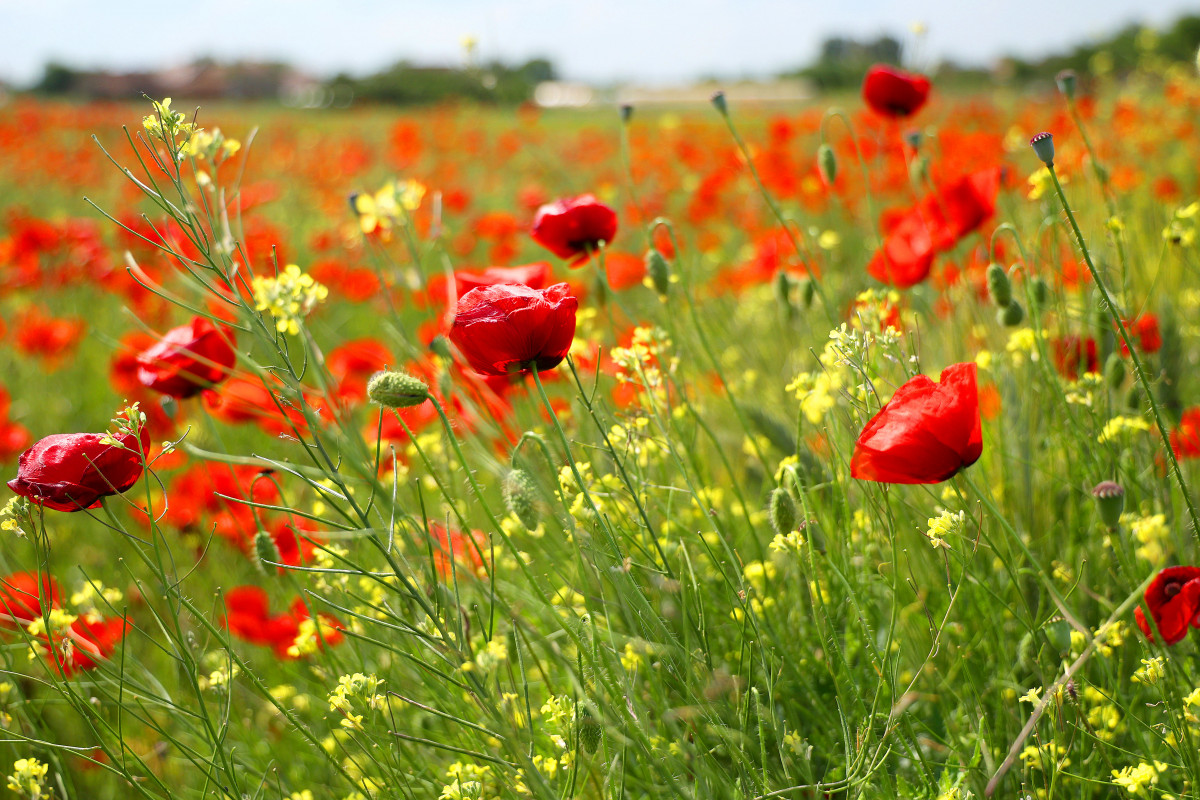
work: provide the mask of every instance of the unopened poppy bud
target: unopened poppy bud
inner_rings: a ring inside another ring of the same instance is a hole
[[[665,297],[669,292],[670,284],[670,266],[664,255],[655,248],[651,248],[645,255],[644,260],[646,275],[654,289],[661,295]]]
[[[429,388],[424,382],[414,376],[399,371],[378,372],[368,381],[367,394],[371,401],[388,408],[407,408],[422,404],[429,396]]]
[[[1007,327],[1015,327],[1021,324],[1025,318],[1025,313],[1023,308],[1018,302],[1013,301],[997,312],[997,318],[1000,323]]]
[[[768,507],[769,519],[775,533],[785,536],[795,530],[797,522],[796,508],[793,500],[786,490],[782,488],[777,488],[771,492]]]
[[[429,345],[429,350],[436,355],[448,360],[452,359],[452,354],[449,340],[445,335],[439,334],[432,339]]]
[[[1063,619],[1057,619],[1045,624],[1043,630],[1051,646],[1060,657],[1069,653],[1072,645],[1071,638],[1072,627]]]
[[[773,289],[776,300],[790,318],[796,310],[792,302],[791,293],[793,285],[793,281],[789,275],[783,270],[778,270],[775,275],[773,283]]]
[[[1106,382],[1110,389],[1114,390],[1119,389],[1124,382],[1126,375],[1126,371],[1124,361],[1119,354],[1114,352],[1110,354],[1106,361],[1104,369],[1104,377]]]
[[[718,89],[711,97],[711,104],[723,115],[727,115],[728,111],[726,98],[724,92]]]
[[[1113,481],[1104,481],[1093,487],[1092,494],[1096,501],[1097,507],[1101,520],[1107,528],[1114,529],[1118,526],[1124,507],[1124,488]]]
[[[991,263],[986,270],[986,281],[990,297],[993,303],[1000,308],[1007,307],[1012,301],[1012,287],[1006,270],[999,263]]]
[[[821,175],[826,184],[832,186],[835,182],[837,174],[837,159],[832,147],[824,143],[819,146],[817,153],[817,164]]]
[[[580,710],[578,725],[578,731],[580,743],[584,750],[590,754],[594,754],[597,750],[603,737],[603,726],[591,714],[585,705]]]
[[[628,123],[632,117],[634,108],[631,104],[625,103],[620,105],[620,119],[622,123]]]
[[[1030,141],[1036,155],[1046,166],[1053,166],[1053,161],[1055,153],[1052,134],[1048,132],[1041,132],[1033,137]]]
[[[919,150],[919,149],[923,141],[923,134],[918,129],[913,129],[906,132],[904,135],[905,140],[913,151]]]
[[[254,547],[256,558],[256,567],[264,571],[269,562],[270,565],[281,563],[281,556],[278,546],[274,539],[268,532],[259,530],[254,538]]]
[[[806,310],[811,307],[815,298],[816,289],[816,285],[813,279],[810,278],[803,281],[801,288],[801,300],[803,305]]]
[[[505,506],[522,524],[526,529],[532,531],[536,529],[539,523],[539,516],[537,511],[535,489],[531,478],[526,471],[519,469],[513,469],[505,477],[502,490]]]
[[[1035,277],[1031,283],[1032,294],[1034,303],[1040,308],[1046,306],[1050,299],[1050,287],[1046,280],[1040,277]]]
[[[1067,69],[1059,72],[1056,76],[1056,83],[1061,93],[1069,100],[1074,100],[1076,92],[1077,82],[1077,74],[1072,70]]]

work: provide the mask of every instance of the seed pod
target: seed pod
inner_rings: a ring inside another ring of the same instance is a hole
[[[1060,91],[1066,99],[1071,100],[1075,99],[1077,84],[1077,74],[1072,70],[1067,69],[1059,72],[1056,76],[1056,83]]]
[[[1102,521],[1108,529],[1113,530],[1119,525],[1120,518],[1124,508],[1124,488],[1112,481],[1104,481],[1093,487],[1092,494],[1096,501],[1098,511]]]
[[[1011,282],[1003,266],[997,263],[991,263],[986,270],[986,282],[991,300],[998,308],[1004,308],[1012,302],[1012,289]]]
[[[603,737],[603,726],[592,715],[586,706],[581,706],[579,710],[578,731],[580,743],[585,751],[590,754],[594,754],[598,749]]]
[[[404,408],[416,406],[424,402],[429,396],[428,386],[418,378],[404,372],[394,371],[383,371],[372,376],[367,385],[367,394],[372,401],[388,408]]]
[[[1040,132],[1029,141],[1037,157],[1047,166],[1052,166],[1055,153],[1052,134],[1048,132]]]
[[[831,186],[835,183],[837,175],[837,159],[832,147],[824,143],[819,146],[817,153],[817,163],[819,171],[827,186]]]
[[[792,301],[791,292],[793,285],[793,280],[785,271],[781,270],[776,272],[772,286],[774,295],[776,300],[783,309],[789,319],[793,317],[796,312],[796,308]]]
[[[628,103],[623,103],[620,107],[620,118],[622,123],[628,123],[632,118],[634,106]]]
[[[726,98],[723,91],[717,90],[711,97],[711,103],[721,115],[727,115],[728,111]]]
[[[770,495],[768,507],[770,522],[775,533],[785,536],[796,529],[797,519],[796,507],[791,497],[784,488],[776,488]]]
[[[1104,374],[1105,380],[1110,389],[1115,390],[1119,389],[1123,383],[1126,376],[1126,370],[1124,362],[1120,355],[1114,352],[1107,358],[1104,369]]]
[[[536,529],[539,523],[539,516],[536,505],[536,497],[533,482],[530,476],[526,471],[519,469],[512,469],[505,477],[502,490],[505,506],[522,524],[526,529],[532,531]]]
[[[669,263],[660,251],[652,247],[645,255],[644,261],[647,278],[659,295],[664,297],[669,293],[671,272]]]
[[[997,318],[1000,323],[1007,327],[1015,327],[1021,324],[1026,316],[1023,308],[1018,302],[1013,301],[997,312]]]

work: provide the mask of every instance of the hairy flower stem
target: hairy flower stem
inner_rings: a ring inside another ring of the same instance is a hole
[[[1058,197],[1084,257],[1085,262],[1103,299],[1105,309],[1114,322],[1131,358],[1136,376],[1143,389],[1157,428],[1161,437],[1171,471],[1180,490],[1189,513],[1193,536],[1200,539],[1200,519],[1170,441],[1170,435],[1165,425],[1147,373],[1137,350],[1106,286],[1093,261],[1075,217],[1070,207],[1055,169],[1052,163],[1047,165]]]

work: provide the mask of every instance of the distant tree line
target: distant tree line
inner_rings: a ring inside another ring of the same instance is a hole
[[[450,99],[461,99],[483,103],[518,104],[531,99],[535,88],[541,82],[557,79],[554,65],[548,60],[539,58],[514,66],[493,62],[478,66],[461,68],[419,66],[404,60],[383,71],[359,79],[344,74],[334,77],[328,84],[335,92],[343,93],[349,90],[357,100],[404,105],[431,104]]]

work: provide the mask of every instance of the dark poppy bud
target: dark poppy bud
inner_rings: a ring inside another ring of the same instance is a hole
[[[993,303],[1000,308],[1007,307],[1012,301],[1012,286],[1006,271],[999,263],[991,263],[986,270],[986,281],[990,297]]]
[[[819,146],[817,153],[817,162],[818,168],[823,179],[827,185],[832,186],[835,182],[837,174],[837,159],[832,147],[824,143]]]
[[[1055,153],[1052,134],[1048,132],[1041,132],[1033,137],[1030,141],[1036,155],[1046,166],[1053,166],[1053,161]]]
[[[1034,303],[1040,308],[1044,307],[1048,304],[1051,295],[1049,285],[1046,280],[1040,277],[1035,277],[1031,283],[1032,294]]]
[[[269,564],[277,564],[281,562],[281,554],[275,540],[267,531],[259,530],[254,538],[254,549],[256,557],[255,567],[265,573],[265,567]]]
[[[1124,489],[1118,484],[1112,481],[1104,481],[1093,487],[1092,494],[1095,499],[1100,517],[1105,526],[1111,530],[1118,526],[1124,507]]]
[[[378,372],[370,378],[367,387],[367,394],[371,401],[388,408],[407,408],[422,404],[429,396],[429,388],[424,382],[414,376],[398,371]]]
[[[632,118],[634,108],[631,104],[625,103],[620,105],[620,119],[623,124],[627,124]]]
[[[795,504],[788,492],[782,488],[776,488],[770,495],[768,509],[770,522],[775,533],[785,536],[796,529],[797,521],[797,516]]]
[[[665,297],[669,292],[671,275],[670,266],[664,255],[655,248],[651,248],[645,255],[644,260],[646,275],[654,289],[660,295]]]
[[[1077,86],[1077,76],[1074,71],[1067,69],[1059,72],[1056,76],[1056,83],[1061,93],[1069,100],[1074,100]]]
[[[506,507],[522,524],[526,529],[532,531],[536,529],[539,523],[539,517],[536,506],[536,498],[534,486],[530,476],[526,471],[519,469],[513,469],[505,476],[502,489],[503,498]]]
[[[723,115],[727,115],[728,111],[725,95],[723,91],[717,90],[711,97],[711,104]]]
[[[1110,354],[1106,361],[1104,369],[1104,375],[1106,383],[1111,390],[1117,390],[1123,385],[1126,375],[1126,371],[1124,360],[1115,352]]]
[[[910,148],[915,151],[919,149],[923,141],[923,135],[920,130],[912,129],[905,133],[904,137]]]
[[[806,310],[811,307],[815,298],[816,288],[815,282],[811,278],[803,281],[801,288],[801,302]]]
[[[1007,327],[1015,327],[1021,324],[1025,318],[1025,312],[1020,303],[1013,301],[997,312],[997,318],[1000,323]]]
[[[578,731],[580,744],[587,753],[594,754],[598,749],[603,737],[603,726],[591,714],[586,706],[580,708],[578,724]]]

